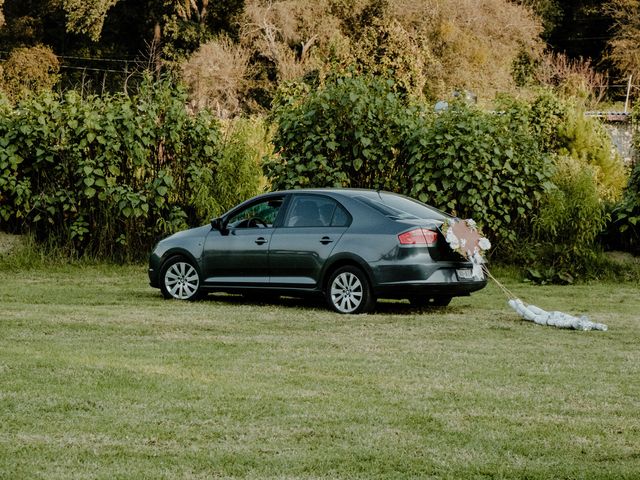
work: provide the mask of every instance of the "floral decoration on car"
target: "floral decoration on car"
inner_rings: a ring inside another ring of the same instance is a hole
[[[482,267],[486,262],[483,253],[491,248],[491,243],[483,234],[473,219],[451,219],[444,222],[440,228],[447,242],[452,249],[473,263],[473,274],[474,278],[484,278],[483,268]]]

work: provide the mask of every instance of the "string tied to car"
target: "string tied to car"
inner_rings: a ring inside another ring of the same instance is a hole
[[[444,222],[440,229],[451,248],[472,263],[473,267],[472,273],[474,278],[482,279],[484,275],[494,281],[507,298],[508,305],[525,320],[541,325],[554,326],[554,327],[587,331],[592,330],[607,331],[608,327],[604,324],[593,322],[586,316],[575,316],[559,311],[546,311],[534,305],[525,303],[513,293],[490,273],[485,261],[484,254],[491,246],[490,242],[478,228],[476,223],[470,219],[451,219]]]

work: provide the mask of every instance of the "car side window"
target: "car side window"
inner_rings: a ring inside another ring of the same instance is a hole
[[[273,227],[280,209],[283,203],[283,198],[282,197],[271,198],[250,206],[238,212],[228,219],[227,224],[228,228],[266,228]]]
[[[351,221],[351,217],[349,214],[341,205],[337,204],[334,212],[332,217],[331,226],[338,227],[345,227],[350,225]]]
[[[298,195],[293,199],[289,213],[285,223],[285,227],[311,227],[334,226],[347,226],[350,221],[350,215],[334,200],[327,197],[316,195]]]

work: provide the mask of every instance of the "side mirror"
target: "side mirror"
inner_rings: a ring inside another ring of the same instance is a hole
[[[227,228],[226,230],[223,220],[219,217],[211,220],[211,225],[213,230],[214,229],[220,231],[222,235],[226,235],[228,232]]]

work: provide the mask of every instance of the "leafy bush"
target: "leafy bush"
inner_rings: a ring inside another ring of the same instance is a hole
[[[58,59],[50,48],[40,45],[30,47],[23,47],[14,49],[0,70],[0,91],[4,91],[14,102],[28,94],[37,92],[41,90],[49,90],[55,85],[59,78],[58,72],[60,67]]]
[[[267,174],[275,188],[340,186],[385,189],[409,194],[442,209],[478,219],[495,239],[515,244],[520,230],[526,231],[532,210],[543,191],[543,186],[550,174],[550,159],[541,153],[537,142],[532,137],[528,117],[516,109],[501,115],[483,112],[476,108],[460,104],[436,116],[417,106],[410,106],[405,98],[394,92],[390,83],[377,79],[360,77],[339,79],[336,83],[309,93],[303,88],[284,97],[273,115],[279,124],[273,140],[280,157],[265,164]]]
[[[608,205],[620,197],[626,176],[626,170],[607,133],[596,119],[586,117],[579,101],[562,99],[550,91],[544,90],[529,104],[517,101],[503,99],[502,105],[520,110],[529,120],[534,135],[543,151],[552,156],[555,172],[542,197],[540,209],[536,214],[534,230],[522,259],[530,266],[531,278],[536,281],[547,281],[565,283],[574,276],[592,273],[598,251],[598,236],[606,225]]]
[[[624,197],[612,210],[612,221],[609,227],[608,238],[609,247],[630,252],[637,255],[640,254],[640,164],[636,163],[633,171]]]
[[[571,109],[559,133],[563,146],[560,150],[559,154],[566,154],[593,168],[599,197],[603,200],[611,202],[619,199],[625,186],[627,179],[626,169],[611,140],[609,135],[601,124],[595,119],[586,117],[582,109]]]
[[[350,187],[377,188],[398,191],[403,189],[406,176],[404,170],[398,160],[407,119],[416,113],[408,109],[400,95],[394,92],[392,82],[370,77],[341,77],[333,83],[313,91],[302,85],[281,96],[273,115],[278,127],[274,135],[273,142],[279,157],[265,163],[265,171],[274,188],[313,187]]]
[[[0,112],[0,188],[0,227],[13,232],[32,232],[38,241],[64,248],[70,253],[123,258],[135,258],[145,254],[157,237],[192,224],[201,223],[211,215],[213,193],[226,179],[215,174],[221,159],[219,123],[205,110],[192,117],[185,108],[186,94],[166,80],[159,82],[146,81],[137,96],[91,97],[84,99],[73,91],[61,96],[47,93],[21,103],[13,110]],[[207,180],[215,177],[217,184]]]
[[[584,108],[578,100],[562,99],[550,91],[544,89],[531,103],[529,107],[519,102],[523,106],[529,110],[528,114],[533,129],[542,149],[550,153],[562,156],[570,156],[594,170],[600,200],[610,202],[615,201],[620,198],[627,179],[626,171],[621,158],[617,153],[609,135],[597,119],[585,116]]]
[[[412,131],[404,147],[408,168],[407,173],[411,183],[408,193],[443,210],[454,212],[464,218],[472,217],[484,224],[486,233],[506,247],[514,244],[529,231],[529,223],[536,204],[541,198],[544,186],[550,175],[550,158],[542,153],[529,125],[527,115],[515,108],[500,115],[484,112],[474,107],[461,103],[438,115],[434,122]]]
[[[533,219],[535,239],[538,243],[536,263],[552,267],[558,272],[570,272],[574,274],[587,273],[596,255],[594,248],[595,240],[606,224],[607,215],[597,189],[596,174],[594,167],[585,167],[583,163],[569,156],[557,158],[555,165],[555,170],[538,210]]]

